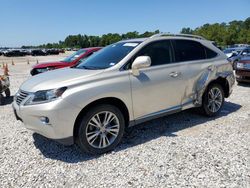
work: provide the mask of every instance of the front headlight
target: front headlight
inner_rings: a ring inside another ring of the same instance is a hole
[[[61,87],[63,88],[48,90],[38,91],[33,94],[27,101],[25,104],[25,105],[29,105],[38,104],[47,103],[57,99],[57,98],[61,97],[64,92],[66,91],[67,87]]]
[[[236,67],[241,69],[244,68],[244,64],[242,63],[237,62]]]

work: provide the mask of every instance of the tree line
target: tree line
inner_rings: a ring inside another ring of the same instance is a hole
[[[250,44],[250,17],[247,18],[247,19],[243,21],[239,21],[235,20],[228,23],[222,23],[208,24],[204,24],[203,26],[192,29],[188,27],[181,30],[181,33],[188,34],[193,34],[202,36],[209,40],[214,41],[220,46],[224,46],[236,44]]]
[[[188,34],[193,34],[202,36],[209,40],[216,42],[220,46],[225,46],[235,44],[250,44],[250,17],[243,21],[239,21],[235,20],[228,23],[205,24],[192,30],[190,27],[183,28],[179,33]],[[60,41],[57,43],[48,43],[37,47],[42,48],[83,48],[101,46],[105,46],[114,43],[123,39],[140,38],[148,37],[161,32],[158,30],[151,32],[147,31],[143,33],[140,33],[136,31],[132,32],[128,32],[124,34],[112,33],[105,34],[101,36],[83,35],[80,34],[76,35],[70,35],[66,37],[64,41]]]
[[[157,30],[152,32],[147,31],[141,34],[140,33],[136,31],[132,32],[128,32],[124,34],[112,33],[105,34],[101,36],[92,36],[77,34],[79,35],[70,35],[66,37],[64,41],[60,41],[57,43],[49,43],[42,45],[39,46],[39,48],[85,48],[90,47],[105,46],[119,41],[125,39],[138,38],[142,38],[149,37],[160,32],[161,31]]]

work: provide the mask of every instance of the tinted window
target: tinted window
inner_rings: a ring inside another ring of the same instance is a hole
[[[206,59],[206,56],[204,47],[199,43],[194,41],[188,40],[174,40],[175,57],[175,61],[177,62],[186,61],[198,60],[202,59]]]
[[[206,54],[207,59],[213,58],[217,56],[217,53],[212,50],[208,48],[204,47]]]
[[[166,40],[167,41],[160,41],[154,42],[150,44],[145,47],[140,51],[139,52],[136,56],[136,57],[141,56],[149,56],[151,59],[151,66],[167,64],[171,62],[172,62],[171,44],[170,41]]]

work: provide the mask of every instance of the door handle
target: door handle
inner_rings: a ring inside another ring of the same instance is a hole
[[[179,72],[171,72],[169,75],[174,78],[178,77],[178,75],[179,77],[181,73]]]

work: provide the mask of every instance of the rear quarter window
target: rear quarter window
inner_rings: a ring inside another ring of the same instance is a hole
[[[206,47],[204,47],[205,49],[207,59],[213,58],[217,56],[218,54],[212,50]]]

